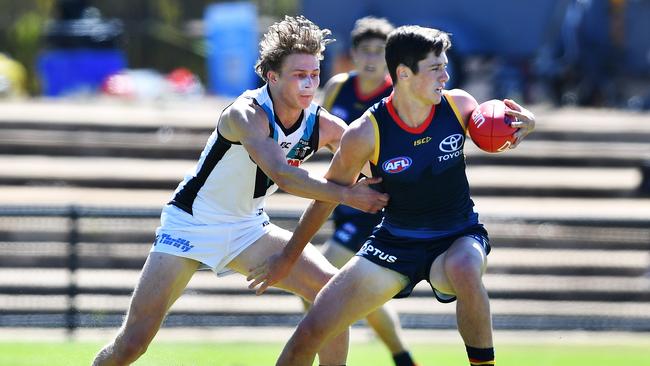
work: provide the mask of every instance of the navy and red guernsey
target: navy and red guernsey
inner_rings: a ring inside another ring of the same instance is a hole
[[[360,90],[358,73],[353,72],[335,75],[340,81],[324,102],[323,107],[349,124],[363,115],[366,110],[392,93],[392,83],[390,77],[386,76],[382,85],[369,94],[362,94]],[[382,219],[382,213],[370,214],[345,205],[338,205],[334,211],[333,217],[335,226],[335,231],[332,238],[338,244],[354,252],[358,250]]]
[[[380,225],[396,236],[414,238],[437,238],[452,235],[478,223],[478,215],[474,211],[465,170],[465,158],[463,150],[466,136],[466,126],[450,96],[444,93],[441,102],[432,107],[430,114],[424,123],[416,128],[409,127],[401,120],[393,106],[391,95],[369,109],[369,116],[375,128],[375,155],[370,163],[373,176],[383,178],[377,188],[390,195],[390,200],[384,211],[384,219]]]
[[[342,83],[338,84],[336,88],[324,102],[323,107],[331,113],[344,120],[347,124],[351,123],[362,115],[369,108],[391,93],[392,89],[392,85],[390,77],[386,76],[382,85],[370,94],[364,96],[360,91],[358,74],[355,72],[350,72]]]

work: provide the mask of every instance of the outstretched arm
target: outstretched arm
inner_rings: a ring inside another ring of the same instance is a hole
[[[246,100],[238,100],[224,113],[219,124],[219,130],[228,140],[241,142],[253,160],[262,170],[271,179],[282,189],[287,192],[298,196],[320,200],[332,203],[343,203],[360,209],[367,212],[376,212],[382,209],[387,201],[387,197],[369,188],[368,184],[376,181],[348,187],[311,174],[307,170],[287,164],[285,155],[281,148],[272,138],[268,137],[269,131],[266,117],[259,107],[247,104]]]
[[[302,216],[291,238],[281,253],[272,256],[264,263],[256,268],[251,269],[247,280],[252,281],[248,287],[252,289],[259,285],[256,291],[258,295],[262,293],[269,287],[286,277],[294,264],[307,244],[328,218],[336,204],[322,201],[313,201]],[[374,129],[367,117],[363,117],[354,122],[344,134],[339,148],[335,154],[333,159],[325,176],[329,180],[345,185],[354,183],[364,165],[371,157],[374,151]],[[365,184],[361,181],[355,185]]]

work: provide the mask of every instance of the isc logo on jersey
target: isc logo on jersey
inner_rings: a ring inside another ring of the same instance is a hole
[[[388,160],[383,163],[382,168],[385,172],[392,174],[399,173],[409,168],[412,163],[412,159],[408,157],[402,156],[403,157],[398,157]]]

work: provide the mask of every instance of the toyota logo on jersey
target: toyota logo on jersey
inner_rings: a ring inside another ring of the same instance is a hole
[[[439,147],[440,150],[447,153],[454,152],[460,149],[462,145],[464,139],[463,135],[459,134],[454,134],[448,136],[440,142]]]
[[[382,168],[385,172],[392,174],[401,172],[409,168],[412,163],[412,159],[408,157],[402,156],[403,157],[398,157],[388,160],[383,163]]]

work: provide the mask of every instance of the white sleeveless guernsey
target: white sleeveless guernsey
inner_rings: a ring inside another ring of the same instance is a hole
[[[208,141],[195,168],[184,179],[175,191],[173,199],[162,209],[161,226],[157,228],[155,241],[151,251],[193,259],[212,269],[215,273],[222,274],[226,266],[244,250],[271,230],[284,230],[270,223],[268,215],[264,211],[265,197],[276,191],[277,187],[252,160],[241,143],[227,140],[215,129]],[[245,92],[240,98],[249,98],[264,110],[269,122],[270,136],[278,143],[285,153],[288,164],[298,166],[319,148],[319,117],[320,107],[313,103],[302,113],[300,119],[290,130],[286,130],[277,120],[267,85],[258,89]]]
[[[258,216],[263,210],[266,196],[275,192],[278,188],[251,159],[248,153],[241,143],[228,141],[215,129],[208,141],[193,172],[187,175],[175,191],[175,195],[170,203],[193,215],[200,221],[207,223],[240,221]],[[318,149],[318,118],[320,107],[313,103],[301,114],[300,121],[287,131],[277,119],[273,109],[273,103],[266,85],[258,89],[245,92],[241,97],[250,98],[265,111],[269,122],[270,135],[280,146],[286,154],[288,164],[298,166]]]

